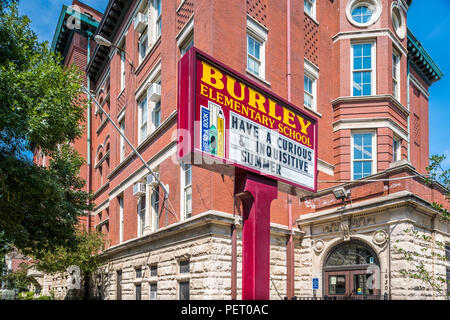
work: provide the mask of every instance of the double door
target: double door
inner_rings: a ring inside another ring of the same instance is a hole
[[[325,296],[340,299],[368,299],[375,298],[380,295],[379,285],[376,284],[379,282],[379,274],[375,271],[369,271],[365,268],[364,270],[332,271],[325,272]]]

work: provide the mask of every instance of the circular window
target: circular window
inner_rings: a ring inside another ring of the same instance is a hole
[[[400,39],[404,39],[404,38],[406,34],[406,27],[405,18],[403,13],[397,1],[392,4],[392,8],[391,12],[393,28],[395,32]]]
[[[352,10],[352,19],[358,23],[365,24],[369,22],[373,15],[373,11],[367,5],[363,4],[364,5],[359,5]]]
[[[375,23],[379,18],[381,14],[381,9],[382,7],[379,0],[352,0],[348,3],[346,11],[347,19],[354,25],[358,27],[366,27],[371,25]]]

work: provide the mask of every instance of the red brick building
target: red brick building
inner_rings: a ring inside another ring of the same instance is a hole
[[[444,242],[449,241],[449,225],[441,221],[430,203],[444,201],[442,186],[428,186],[421,175],[426,173],[429,155],[428,116],[429,87],[444,75],[408,28],[406,15],[412,0],[306,0],[302,1],[274,0],[221,1],[215,0],[110,0],[103,16],[75,0],[82,15],[92,19],[80,28],[94,34],[66,30],[61,23],[56,31],[54,48],[65,56],[65,65],[74,63],[87,70],[87,82],[95,97],[159,177],[169,191],[168,201],[163,201],[163,187],[147,183],[148,171],[95,104],[91,105],[86,135],[74,145],[89,161],[81,173],[94,197],[95,207],[86,221],[87,227],[102,230],[108,242],[103,257],[105,263],[94,280],[93,295],[108,299],[228,299],[241,297],[241,207],[234,197],[234,178],[180,163],[176,157],[177,139],[177,63],[187,50],[194,46],[319,119],[318,179],[319,192],[313,196],[289,200],[287,194],[280,192],[271,207],[271,299],[297,296],[346,296],[356,294],[402,298],[439,298],[434,291],[401,276],[406,263],[394,247],[414,243],[416,249],[422,245],[400,231],[411,228]],[[435,275],[445,276],[448,265],[426,256],[426,264],[432,266]],[[100,35],[114,46],[93,45],[93,35]],[[350,193],[344,200],[336,198],[333,192],[341,186]],[[293,247],[288,246],[291,233],[288,218],[290,208],[293,214]]]

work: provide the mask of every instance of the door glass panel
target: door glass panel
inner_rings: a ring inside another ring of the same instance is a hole
[[[353,288],[354,286],[352,293],[354,295],[372,295],[374,294],[373,285],[373,275],[371,274],[354,274],[353,283]]]
[[[328,289],[328,294],[331,295],[345,295],[346,293],[346,276],[344,275],[330,275],[328,279],[329,288]]]

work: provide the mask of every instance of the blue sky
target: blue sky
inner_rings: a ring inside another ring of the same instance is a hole
[[[450,96],[450,61],[449,57],[450,43],[450,0],[414,0],[408,14],[408,26],[412,31],[444,73],[445,77],[430,88],[430,155],[437,154],[445,154],[447,158],[445,166],[450,169],[450,132],[450,105],[448,101]],[[20,0],[20,13],[28,16],[32,21],[32,27],[42,41],[46,40],[51,43],[63,3],[70,6],[72,0]],[[106,9],[108,0],[84,0],[83,2],[102,12]]]

